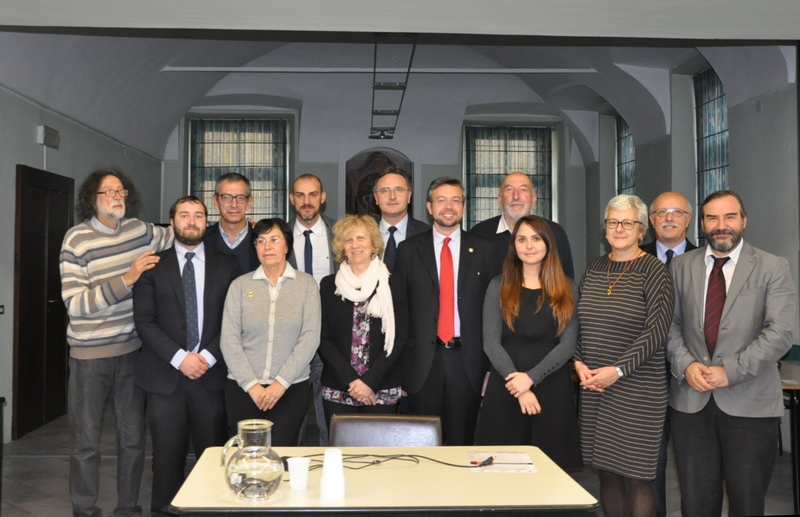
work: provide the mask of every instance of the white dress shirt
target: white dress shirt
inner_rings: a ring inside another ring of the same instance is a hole
[[[661,261],[666,264],[667,257],[666,254],[667,250],[671,249],[674,253],[673,258],[678,256],[682,254],[686,251],[686,241],[685,239],[681,241],[682,242],[673,248],[669,248],[656,239],[657,258]]]
[[[198,343],[191,352],[197,353],[202,336],[204,320],[204,301],[205,271],[206,263],[204,245],[203,243],[193,250],[189,250],[181,245],[179,242],[175,241],[174,247],[179,263],[179,269],[182,274],[187,261],[185,254],[190,251],[195,253],[192,262],[194,267],[197,302],[198,330]],[[189,352],[182,347],[174,355],[170,362],[174,368],[179,369],[181,364]],[[199,352],[206,360],[210,368],[218,361],[209,351],[205,349]]]
[[[408,221],[409,216],[406,214],[401,221],[394,225],[389,224],[388,222],[381,218],[379,225],[381,232],[385,249],[390,236],[389,227],[394,226],[395,228],[394,237],[396,245],[398,245],[405,240],[407,235]]]
[[[320,216],[316,223],[310,228],[304,227],[296,218],[293,230],[294,236],[293,251],[298,271],[305,271],[305,245],[306,239],[304,232],[309,229],[312,231],[310,238],[312,246],[312,256],[313,262],[312,266],[313,276],[319,286],[322,279],[332,273],[331,266],[330,248],[328,242],[327,227]]]

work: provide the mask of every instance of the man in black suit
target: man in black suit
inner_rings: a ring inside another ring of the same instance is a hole
[[[203,239],[206,226],[206,207],[201,200],[192,195],[177,200],[170,209],[170,220],[175,236],[175,246],[157,254],[161,258],[155,267],[142,274],[133,291],[134,322],[143,345],[135,370],[134,384],[146,392],[148,420],[153,444],[153,484],[151,506],[153,515],[168,515],[168,506],[183,482],[185,462],[190,435],[197,459],[207,447],[223,445],[228,437],[224,404],[224,389],[227,372],[220,349],[220,333],[224,303],[229,285],[241,273],[236,257],[216,252],[204,246]]]
[[[530,214],[537,197],[532,181],[527,175],[521,172],[512,172],[505,177],[501,185],[498,199],[503,213],[477,224],[472,228],[471,233],[491,240],[494,244],[493,260],[490,278],[500,274],[508,251],[512,231],[517,221],[522,217]],[[569,278],[574,278],[574,269],[569,241],[565,231],[558,223],[548,220],[550,227],[553,232],[564,272]]]
[[[340,265],[335,259],[331,248],[334,220],[321,213],[322,207],[326,200],[326,194],[320,179],[312,174],[304,174],[294,179],[290,199],[296,214],[295,220],[288,223],[293,232],[294,240],[293,249],[288,259],[292,267],[312,275],[319,286],[322,278],[338,271]],[[321,379],[323,365],[318,353],[312,359],[310,376],[313,392],[314,411],[319,434],[319,446],[328,446],[328,432],[322,402],[322,388]],[[298,443],[305,446],[308,419],[308,414],[302,422]]]
[[[408,210],[412,195],[412,185],[408,174],[401,168],[391,165],[378,175],[373,192],[381,214],[379,225],[384,241],[384,253],[383,260],[390,272],[393,273],[397,246],[406,239],[430,229],[430,225],[417,220],[409,215]]]
[[[434,221],[433,229],[404,240],[398,248],[394,274],[391,278],[398,320],[410,322],[402,359],[403,389],[408,393],[412,413],[439,415],[442,420],[444,442],[448,445],[469,445],[473,443],[475,424],[483,379],[489,365],[482,348],[482,311],[485,292],[490,279],[488,272],[491,265],[491,241],[461,231],[460,224],[464,211],[464,190],[461,181],[455,178],[443,177],[432,181],[427,194],[427,208]]]
[[[249,178],[234,172],[222,175],[216,182],[213,202],[220,215],[220,220],[207,228],[203,241],[205,246],[219,252],[236,256],[239,262],[242,273],[253,271],[260,265],[253,243],[252,228],[245,215],[252,205],[251,188]]]
[[[691,206],[687,199],[681,194],[676,192],[663,192],[652,202],[650,209],[650,220],[655,232],[656,239],[648,244],[642,245],[641,249],[650,254],[655,256],[668,266],[673,258],[697,247],[686,238],[686,233],[692,218]],[[654,487],[656,498],[656,517],[666,517],[666,479],[667,445],[669,438],[669,422],[665,422],[662,442],[660,447]],[[667,360],[667,374],[669,378],[670,366]]]

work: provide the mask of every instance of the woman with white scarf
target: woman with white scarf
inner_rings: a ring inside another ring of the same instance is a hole
[[[323,395],[323,407],[328,425],[333,414],[354,413],[393,414],[401,397],[400,347],[396,344],[404,341],[395,338],[396,329],[403,329],[407,326],[396,321],[389,281],[389,272],[380,258],[383,251],[383,242],[378,224],[369,216],[347,215],[334,225],[332,247],[336,260],[342,263],[337,274],[324,277],[320,286],[322,309],[322,326],[319,352],[324,366],[322,375]]]

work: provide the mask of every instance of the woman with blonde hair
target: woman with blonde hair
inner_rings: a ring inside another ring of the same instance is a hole
[[[484,306],[484,349],[492,364],[492,368],[484,397],[476,434],[476,443],[483,445],[533,445],[539,447],[562,468],[581,466],[577,423],[572,385],[567,364],[575,351],[579,324],[575,312],[578,298],[577,285],[564,274],[553,234],[547,221],[537,216],[527,216],[520,219],[515,226],[501,276],[493,279],[487,290]]]
[[[332,247],[336,260],[341,263],[338,273],[323,278],[320,285],[322,308],[322,326],[319,353],[323,363],[322,383],[323,387],[323,407],[328,425],[333,414],[350,413],[394,413],[401,395],[400,345],[404,341],[396,338],[397,332],[404,332],[407,325],[396,320],[388,270],[380,258],[383,251],[383,242],[380,230],[375,220],[368,216],[347,215],[334,225]]]

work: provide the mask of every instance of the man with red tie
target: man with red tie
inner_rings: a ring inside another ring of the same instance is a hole
[[[402,357],[403,388],[409,395],[409,401],[413,414],[439,415],[442,420],[443,438],[446,445],[472,445],[483,377],[488,368],[482,345],[482,311],[485,292],[490,280],[488,273],[491,266],[490,241],[462,231],[460,225],[464,212],[464,189],[460,179],[444,177],[432,181],[427,193],[427,208],[434,221],[433,229],[406,239],[398,247],[394,273],[391,278],[395,298],[395,310],[409,321],[408,334],[402,333],[399,338],[407,340]]]
[[[667,355],[671,364],[672,376],[669,398],[669,417],[681,493],[681,509],[684,516],[720,516],[725,482],[730,515],[764,515],[765,497],[775,459],[778,423],[783,411],[781,384],[775,363],[791,347],[796,305],[795,288],[786,259],[761,251],[741,239],[747,218],[740,196],[724,189],[711,194],[703,201],[702,224],[708,243],[707,247],[688,252],[672,260],[671,269],[676,291],[674,316],[667,342]]]

